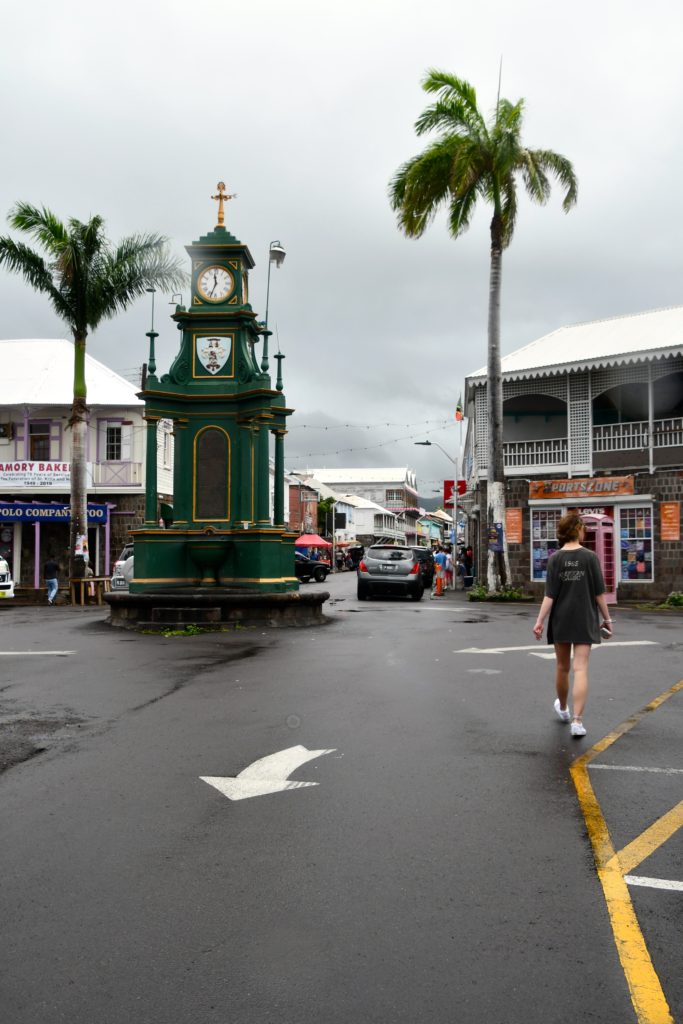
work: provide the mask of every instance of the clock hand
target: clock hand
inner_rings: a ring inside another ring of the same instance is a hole
[[[213,296],[215,290],[217,286],[217,272],[214,272],[214,284],[212,289],[210,293],[210,297]]]

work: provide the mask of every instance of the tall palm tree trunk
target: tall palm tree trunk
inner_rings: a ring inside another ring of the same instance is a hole
[[[505,488],[503,442],[503,397],[500,348],[500,304],[502,273],[502,224],[500,215],[496,210],[491,223],[491,248],[488,327],[487,404],[489,436],[487,467],[487,521],[489,544],[487,571],[487,590],[492,592],[508,585],[511,580],[505,526]],[[493,551],[490,547],[496,524],[502,524],[503,551]]]
[[[86,331],[74,333],[74,377],[72,413],[69,422],[72,433],[72,447],[70,472],[71,486],[70,505],[71,511],[69,561],[69,572],[71,577],[77,573],[76,552],[82,550],[83,541],[87,545],[88,526],[87,514],[86,444],[87,440],[88,418],[87,397],[85,373]]]

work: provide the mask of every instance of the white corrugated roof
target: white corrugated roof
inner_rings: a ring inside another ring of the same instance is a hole
[[[397,513],[390,510],[372,501],[353,494],[346,494],[341,497],[345,503],[355,508],[362,509],[372,509],[396,517]]]
[[[2,405],[28,404],[36,406],[51,405],[71,405],[73,400],[74,346],[72,341],[64,339],[0,339],[0,357],[2,368]],[[86,352],[85,363],[88,406],[142,406],[142,402],[137,396],[138,388]]]
[[[683,354],[683,306],[679,306],[562,327],[501,358],[502,375],[507,378],[544,376],[565,369],[575,370],[613,366],[653,358]],[[484,367],[468,376],[468,381],[486,377],[488,368]]]
[[[416,490],[416,476],[414,471],[406,467],[384,468],[336,468],[330,469],[314,468],[308,471],[321,482],[331,485],[349,483],[380,483],[378,484],[404,482],[412,488]]]

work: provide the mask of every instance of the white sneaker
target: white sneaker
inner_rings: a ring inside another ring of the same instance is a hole
[[[571,723],[571,735],[576,738],[582,737],[586,735],[586,730],[581,720],[573,720]]]
[[[559,697],[555,699],[554,705],[554,709],[558,717],[562,722],[567,723],[571,720],[571,714],[568,707],[563,710],[561,709]]]

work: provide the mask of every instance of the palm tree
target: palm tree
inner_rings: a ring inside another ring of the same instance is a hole
[[[85,223],[71,217],[65,224],[49,209],[19,201],[7,216],[11,227],[23,232],[38,243],[44,255],[11,237],[0,237],[0,265],[19,274],[37,291],[46,295],[53,309],[71,331],[74,341],[74,376],[72,412],[69,422],[72,432],[71,481],[70,569],[72,575],[79,538],[87,538],[86,438],[88,413],[85,368],[86,341],[88,334],[103,321],[126,309],[150,287],[170,289],[180,286],[185,278],[179,262],[167,254],[167,238],[154,234],[135,235],[123,239],[114,247],[105,236],[103,218],[95,216]]]
[[[489,443],[487,466],[487,526],[505,522],[505,498],[502,420],[502,391],[500,349],[500,303],[503,250],[511,243],[517,215],[517,183],[520,178],[531,200],[544,205],[550,194],[549,174],[556,178],[565,191],[563,207],[566,212],[577,202],[577,180],[570,160],[550,150],[526,149],[521,142],[523,99],[514,104],[500,97],[488,124],[478,108],[475,90],[469,83],[443,71],[429,70],[422,84],[424,91],[438,96],[435,102],[424,110],[414,125],[418,136],[434,131],[440,134],[422,153],[401,165],[391,182],[389,192],[392,208],[397,212],[399,228],[409,237],[420,238],[441,207],[446,206],[450,234],[455,240],[468,229],[479,198],[492,206],[488,326],[487,388]],[[489,552],[486,583],[491,592],[511,583],[506,534],[502,552]]]

